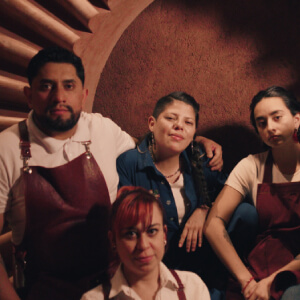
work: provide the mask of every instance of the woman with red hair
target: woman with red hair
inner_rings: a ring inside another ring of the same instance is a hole
[[[121,263],[113,277],[107,284],[103,284],[84,294],[81,300],[106,299],[174,299],[209,300],[210,298],[207,287],[197,275],[191,272],[169,270],[161,261],[165,252],[167,228],[165,221],[164,212],[161,202],[152,194],[143,188],[139,187],[124,187],[119,190],[117,199],[112,206],[111,223],[111,229],[109,233],[112,248],[118,256]]]

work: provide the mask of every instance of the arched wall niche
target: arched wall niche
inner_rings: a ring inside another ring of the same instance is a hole
[[[157,99],[166,94],[175,90],[184,90],[194,96],[201,106],[199,133],[214,139],[223,145],[226,169],[229,170],[242,157],[261,148],[260,144],[249,125],[248,106],[253,95],[259,90],[273,84],[285,86],[299,94],[300,47],[298,38],[299,26],[300,2],[295,0],[261,1],[234,0],[229,3],[219,0],[101,0],[57,0],[53,1],[39,0],[0,0],[0,129],[4,128],[27,116],[28,111],[22,91],[23,87],[26,83],[25,68],[30,58],[41,48],[54,44],[63,45],[83,58],[87,75],[87,86],[90,92],[86,110],[102,113],[111,118],[132,135],[141,137],[147,130],[147,120]]]
[[[114,48],[103,70],[96,93],[93,110],[111,118],[125,130],[134,136],[143,136],[147,130],[147,118],[151,115],[155,102],[161,97],[175,90],[183,90],[195,97],[201,107],[198,133],[214,139],[223,146],[225,167],[228,172],[242,157],[261,150],[262,146],[249,122],[249,105],[252,98],[258,91],[272,85],[279,85],[292,90],[299,96],[300,88],[299,76],[300,68],[300,42],[298,37],[300,30],[300,2],[293,0],[267,1],[255,0],[251,1],[241,0],[226,1],[218,0],[156,0],[128,27]]]
[[[0,127],[0,131],[27,116],[28,108],[23,93],[23,88],[27,83],[26,74],[26,66],[33,55],[42,48],[53,45],[59,45],[72,51],[82,58],[85,67],[86,77],[86,87],[90,90],[85,109],[87,112],[92,110],[95,92],[103,68],[114,46],[124,31],[129,25],[153,0],[71,0],[57,0],[53,1],[39,0],[0,0]]]

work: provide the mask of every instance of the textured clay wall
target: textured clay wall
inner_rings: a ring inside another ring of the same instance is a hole
[[[147,118],[151,113],[155,102],[162,96],[176,90],[182,90],[194,96],[201,106],[200,121],[198,133],[212,138],[223,145],[225,163],[225,168],[228,172],[243,156],[260,150],[260,144],[249,123],[249,104],[252,98],[258,91],[271,85],[280,85],[293,90],[297,95],[300,90],[299,74],[300,70],[299,16],[300,12],[300,4],[298,0],[263,0],[234,0],[230,1],[216,0],[156,0],[137,18],[122,36],[112,53],[101,76],[97,90],[93,110],[111,118],[132,135],[140,136],[147,132]]]

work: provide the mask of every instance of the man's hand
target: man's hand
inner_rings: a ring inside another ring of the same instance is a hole
[[[197,247],[197,244],[200,248],[202,245],[203,228],[205,222],[208,209],[204,208],[197,208],[190,217],[186,223],[182,233],[181,236],[178,247],[182,247],[183,246],[185,239],[186,241],[186,252],[195,251]]]
[[[201,144],[206,152],[206,156],[211,159],[209,163],[209,165],[212,171],[221,171],[223,167],[222,149],[221,145],[218,144],[212,140],[206,138],[202,136],[196,136],[195,139],[196,142]]]

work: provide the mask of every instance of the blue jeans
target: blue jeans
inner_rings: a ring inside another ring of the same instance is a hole
[[[248,254],[254,244],[258,229],[258,216],[256,208],[252,205],[248,203],[241,203],[236,209],[233,214],[231,219],[227,227],[227,231],[234,246],[237,252],[241,258]]]
[[[300,284],[289,287],[285,292],[284,292],[281,298],[281,300],[295,300],[300,299]]]

